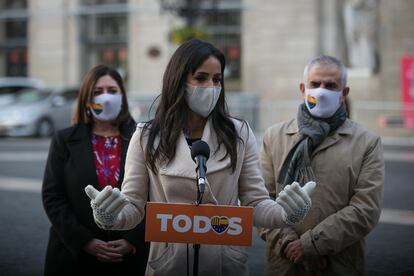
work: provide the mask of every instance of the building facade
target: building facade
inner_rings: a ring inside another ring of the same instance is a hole
[[[414,2],[410,0],[385,1],[377,0],[299,0],[295,1],[267,0],[89,0],[0,0],[0,76],[28,76],[42,79],[53,85],[71,85],[78,84],[87,70],[96,64],[105,63],[117,68],[125,78],[130,96],[155,95],[160,91],[163,72],[170,57],[187,32],[196,30],[201,38],[211,41],[225,53],[228,62],[225,74],[227,90],[236,93],[234,99],[249,96],[249,101],[241,101],[240,105],[249,106],[251,112],[257,113],[253,123],[260,129],[295,115],[297,106],[300,101],[299,86],[306,61],[320,54],[327,54],[339,57],[348,66],[352,117],[387,135],[396,129],[380,129],[377,118],[397,116],[401,113],[400,96],[400,58],[405,55],[414,55],[414,18],[411,13],[414,9]],[[400,135],[412,135],[412,130],[400,129]]]
[[[368,127],[386,136],[391,135],[413,136],[413,129],[402,128],[402,118],[400,61],[403,56],[414,54],[414,18],[411,14],[414,10],[414,1],[406,0],[389,1],[371,0],[299,0],[295,2],[279,0],[270,1],[262,0],[245,1],[246,6],[243,12],[243,44],[242,87],[247,91],[255,91],[261,100],[261,127],[265,128],[273,123],[295,116],[300,99],[299,84],[302,80],[304,67],[311,58],[321,54],[335,55],[345,63],[349,71],[348,83],[351,88],[350,96],[351,116]],[[414,109],[414,105],[408,108]]]

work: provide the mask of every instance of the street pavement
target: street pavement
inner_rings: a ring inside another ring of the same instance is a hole
[[[44,168],[50,141],[34,139],[4,139],[0,140],[0,249],[0,274],[5,276],[32,275],[42,275],[44,259],[48,237],[49,223],[42,206],[40,191]],[[414,139],[404,139],[384,138],[384,154],[386,161],[386,183],[384,189],[384,208],[378,226],[368,235],[366,246],[367,264],[369,275],[414,275],[414,210]],[[265,252],[264,243],[254,234],[253,239],[253,246],[248,249],[249,253],[248,265],[252,276],[263,275],[265,261],[264,256]]]

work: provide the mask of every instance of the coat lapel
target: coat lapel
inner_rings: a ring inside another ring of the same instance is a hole
[[[78,161],[74,165],[77,169],[77,171],[84,173],[86,183],[93,185],[96,189],[100,190],[98,183],[98,179],[96,173],[95,158],[94,160],[93,152],[90,140],[90,129],[85,125],[80,124],[75,128],[73,133],[70,136],[67,143],[68,149],[73,159]]]
[[[194,178],[197,176],[195,171],[196,165],[191,158],[191,152],[189,147],[186,141],[184,134],[181,132],[176,148],[176,152],[175,156],[173,160],[166,164],[161,164],[159,172],[162,175],[166,175],[182,177],[189,178]]]
[[[224,157],[226,154],[226,149],[224,145],[221,145],[220,149],[218,149],[218,141],[217,137],[210,120],[208,120],[204,129],[202,139],[209,145],[210,149],[210,157],[207,163],[207,174],[216,172],[231,167],[231,161],[228,155],[225,159]]]
[[[335,133],[325,138],[321,144],[314,150],[312,154],[312,158],[319,152],[328,148],[334,145],[340,140],[342,135],[352,134],[352,132],[350,124],[348,120],[346,120],[338,129]]]
[[[287,140],[289,144],[287,146],[286,144],[286,148],[289,150],[287,151],[285,151],[287,156],[287,153],[300,141],[301,137],[301,136],[299,133],[298,124],[296,119],[292,120],[291,120],[285,131],[285,134],[293,137],[293,139],[289,139]]]
[[[196,176],[196,166],[195,162],[191,159],[191,151],[188,145],[185,137],[182,132],[177,142],[176,154],[173,160],[169,164],[165,164],[160,167],[160,174],[165,175],[184,177],[194,179]],[[210,120],[208,120],[203,131],[202,140],[208,144],[210,148],[210,157],[207,162],[207,176],[211,173],[224,169],[230,166],[230,158],[226,157],[224,160],[220,160],[225,156],[226,152],[225,148],[222,144],[221,149],[217,150],[217,137],[214,132],[211,124]]]
[[[124,177],[125,169],[125,164],[127,151],[129,146],[130,138],[135,130],[136,123],[132,120],[129,121],[120,125],[120,131],[122,142],[121,150],[121,154],[120,173],[118,183],[118,187],[121,187],[122,182]]]

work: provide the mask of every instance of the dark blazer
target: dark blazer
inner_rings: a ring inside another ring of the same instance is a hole
[[[98,228],[94,221],[89,199],[85,193],[84,189],[89,183],[99,190],[94,157],[91,142],[91,127],[82,123],[57,132],[52,140],[44,176],[42,190],[42,196],[44,208],[51,223],[50,233],[45,262],[45,275],[144,275],[148,256],[149,244],[144,242],[144,223],[129,231],[109,231]],[[97,261],[95,257],[86,253],[82,249],[93,237],[106,241],[121,239],[126,239],[136,247],[136,254],[130,254],[124,257],[121,263],[107,263]],[[120,176],[118,186],[120,188],[124,175],[124,169],[126,154],[130,139],[135,129],[135,122],[131,119],[120,125],[120,131],[122,138],[121,161]]]

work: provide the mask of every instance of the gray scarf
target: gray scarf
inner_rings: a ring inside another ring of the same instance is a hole
[[[348,115],[346,109],[345,104],[341,105],[334,115],[329,118],[324,119],[313,117],[306,107],[303,102],[299,107],[297,119],[298,123],[299,131],[301,138],[295,146],[291,149],[284,162],[277,182],[283,187],[295,181],[297,182],[302,186],[309,181],[316,181],[314,173],[311,164],[311,159],[310,157],[314,149],[329,135],[339,128],[345,121]]]

